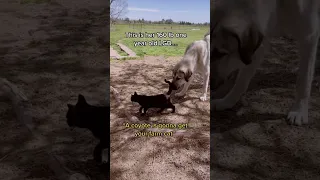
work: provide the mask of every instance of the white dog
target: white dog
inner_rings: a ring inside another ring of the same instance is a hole
[[[212,100],[212,104],[216,110],[222,110],[233,107],[244,92],[245,93],[251,79],[255,73],[256,68],[260,66],[263,57],[264,50],[270,37],[283,33],[287,33],[293,35],[299,43],[300,64],[297,81],[296,98],[294,103],[287,116],[289,123],[297,125],[305,124],[309,123],[308,118],[308,105],[313,77],[319,33],[320,13],[320,0],[211,0],[211,19],[212,57],[213,59],[211,80],[214,86],[219,86],[235,69],[240,69],[234,86],[224,98]]]
[[[209,83],[210,71],[210,33],[206,33],[203,40],[196,41],[191,44],[187,47],[184,55],[181,61],[174,67],[173,72],[173,79],[172,83],[175,90],[184,87],[181,91],[175,94],[175,96],[184,96],[189,87],[194,77],[194,74],[197,72],[203,75],[203,81],[204,79],[203,85],[202,94],[199,98],[203,101],[207,101],[207,92]]]

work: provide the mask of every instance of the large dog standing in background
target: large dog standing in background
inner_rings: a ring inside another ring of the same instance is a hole
[[[197,72],[203,76],[203,86],[202,93],[200,97],[202,101],[207,101],[207,92],[209,83],[210,71],[210,33],[206,33],[203,40],[195,41],[188,46],[182,59],[173,69],[173,77],[172,84],[174,89],[178,89],[182,88],[182,90],[174,95],[179,97],[184,96],[194,78],[194,74]]]
[[[214,87],[219,87],[228,77],[232,72],[238,69],[240,70],[235,83],[233,87],[226,96],[220,99],[216,99],[211,102],[216,110],[222,110],[233,107],[247,89],[250,81],[255,73],[255,71],[260,65],[263,58],[264,50],[268,42],[270,37],[283,33],[287,33],[293,35],[299,43],[300,63],[298,74],[296,90],[296,99],[287,117],[290,124],[300,125],[309,123],[308,118],[308,110],[309,100],[314,70],[319,33],[320,15],[320,0],[211,0],[211,30],[212,45],[211,46],[213,65],[211,80]]]

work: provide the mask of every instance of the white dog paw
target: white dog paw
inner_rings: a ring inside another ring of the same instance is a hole
[[[290,112],[289,112],[287,117],[288,123],[292,125],[296,125],[300,126],[304,124],[308,124],[309,123],[308,118],[308,106],[302,103],[301,102],[298,106],[294,106]]]
[[[290,111],[288,114],[287,119],[289,124],[294,125],[300,126],[304,124],[308,124],[309,123],[308,120],[308,113],[306,113],[306,116],[304,112],[296,111]]]
[[[202,101],[206,101],[207,100],[207,96],[205,94],[201,96],[200,97],[201,102]]]
[[[214,110],[219,111],[220,111],[232,108],[234,105],[234,103],[228,102],[224,99],[215,99],[210,102],[214,105],[213,106]]]

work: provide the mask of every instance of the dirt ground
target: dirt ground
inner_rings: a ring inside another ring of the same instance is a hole
[[[292,70],[297,64],[296,43],[290,39],[280,38],[272,41],[273,46],[262,67],[258,71],[245,97],[249,102],[247,106],[238,105],[231,110],[211,113],[211,122],[209,102],[200,102],[198,98],[201,86],[200,79],[191,86],[186,98],[176,101],[176,114],[171,114],[169,110],[159,114],[149,109],[148,116],[142,117],[138,115],[139,106],[130,103],[130,96],[134,91],[145,94],[154,94],[166,92],[167,86],[163,78],[170,79],[171,74],[169,70],[178,60],[159,57],[151,57],[145,59],[111,63],[111,85],[118,90],[124,106],[118,107],[111,95],[111,169],[111,180],[130,179],[209,179],[209,164],[211,165],[210,176],[214,179],[224,180],[235,179],[283,179],[316,180],[320,179],[320,93],[314,88],[312,92],[309,115],[316,123],[301,127],[289,126],[285,123],[284,118],[293,100],[296,75]],[[6,78],[22,89],[33,105],[33,117],[39,132],[50,139],[53,152],[58,155],[70,170],[84,174],[93,179],[106,179],[108,170],[95,166],[91,161],[93,148],[97,142],[88,131],[80,129],[71,130],[67,127],[66,120],[67,103],[76,104],[77,94],[82,93],[90,104],[104,105],[110,100],[106,92],[110,88],[107,82],[109,73],[108,58],[109,53],[106,35],[107,29],[107,16],[103,10],[107,1],[88,1],[82,0],[72,1],[52,0],[42,4],[22,4],[18,1],[0,1],[1,28],[0,33],[0,78]],[[53,180],[57,179],[48,166],[44,149],[48,147],[40,142],[34,141],[25,127],[16,120],[10,102],[0,100],[0,180]],[[124,123],[129,122],[125,112],[137,117],[143,123],[188,123],[188,128],[170,137],[134,137],[134,133],[140,130],[125,128]],[[212,134],[209,142],[210,129]]]
[[[92,179],[106,179],[108,170],[99,168],[91,162],[93,148],[97,142],[89,131],[81,129],[69,130],[66,121],[67,103],[75,104],[79,93],[83,94],[89,103],[99,105],[108,104],[109,97],[106,93],[109,87],[108,81],[109,68],[108,64],[109,46],[107,42],[108,22],[107,1],[87,1],[83,0],[71,1],[53,0],[38,4],[20,4],[20,0],[0,1],[0,60],[0,77],[5,78],[15,84],[23,91],[30,101],[33,107],[32,111],[37,131],[50,139],[53,151],[70,170],[84,174]],[[30,180],[53,180],[58,179],[48,167],[48,158],[44,151],[48,146],[33,140],[26,128],[17,121],[10,102],[0,100],[0,180],[19,180],[23,179]]]
[[[172,76],[171,68],[177,63],[180,58],[175,58],[165,59],[162,57],[147,57],[143,60],[113,61],[110,65],[110,85],[114,87],[119,93],[121,104],[119,107],[116,103],[115,95],[111,95],[111,171],[110,177],[114,180],[118,180],[133,179],[131,180],[150,179],[159,180],[166,179],[170,180],[183,179],[183,180],[206,179],[210,179],[210,154],[209,150],[210,144],[209,138],[210,132],[210,105],[209,101],[201,102],[199,96],[201,93],[201,78],[197,77],[191,86],[185,98],[181,99],[172,99],[176,109],[176,113],[171,113],[171,108],[160,114],[156,112],[159,109],[149,109],[146,116],[139,115],[139,105],[131,103],[130,97],[135,91],[139,94],[152,95],[164,93],[168,91],[168,84],[164,83],[164,79],[171,80]],[[144,130],[135,128],[126,128],[124,123],[169,124],[188,124],[188,128],[176,129],[166,129],[173,132],[172,136],[164,135],[155,137],[135,136],[135,132],[157,132],[165,129],[151,128]],[[138,121],[129,120],[131,116],[138,117]]]
[[[211,112],[211,137],[210,178],[219,180],[248,179],[266,180],[283,179],[315,180],[320,178],[320,91],[313,86],[310,103],[309,118],[315,123],[300,127],[287,125],[285,118],[294,98],[294,90],[296,78],[297,56],[296,42],[289,38],[282,38],[272,39],[270,49],[261,68],[257,72],[249,87],[248,92],[238,104],[230,110],[219,112]],[[111,85],[118,90],[124,106],[120,108],[115,104],[115,99],[111,97],[111,132],[112,136],[111,153],[111,177],[115,179],[147,179],[151,178],[158,179],[208,179],[208,159],[209,155],[208,148],[209,144],[208,139],[203,134],[209,133],[208,122],[210,113],[208,102],[201,102],[197,99],[201,86],[199,81],[192,86],[185,99],[175,102],[177,110],[176,114],[165,113],[160,115],[153,111],[146,117],[139,116],[138,112],[139,106],[130,103],[130,95],[136,91],[140,94],[153,94],[164,93],[167,89],[167,84],[163,83],[164,78],[170,79],[170,69],[179,59],[165,59],[161,57],[149,57],[144,60],[116,61],[112,62],[110,71]],[[124,123],[129,122],[126,112],[140,119],[134,123],[189,123],[191,128],[185,131],[183,136],[163,137],[134,137],[134,132],[140,131],[136,129],[125,128]],[[114,161],[119,158],[122,161]]]
[[[320,91],[313,87],[309,108],[309,118],[316,123],[300,127],[286,125],[285,118],[293,101],[295,92],[294,90],[296,78],[296,74],[294,70],[297,66],[298,62],[298,56],[295,41],[289,38],[278,38],[272,40],[272,47],[266,56],[264,62],[251,83],[248,92],[244,97],[249,103],[243,106],[244,103],[238,103],[233,109],[225,111],[211,113],[212,117],[211,122],[211,179],[228,180],[237,179],[241,180],[245,179],[270,180],[281,179],[286,180],[290,179],[309,180],[315,180],[320,179]]]

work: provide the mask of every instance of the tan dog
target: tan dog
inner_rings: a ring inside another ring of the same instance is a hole
[[[287,117],[289,123],[299,125],[308,123],[308,105],[313,77],[319,33],[320,13],[320,0],[211,0],[211,21],[212,55],[213,61],[212,68],[212,83],[218,86],[236,69],[240,69],[234,86],[224,98],[212,100],[212,103],[216,110],[222,110],[233,107],[247,89],[250,81],[255,73],[256,68],[259,67],[263,59],[264,50],[270,37],[284,33],[289,33],[298,40],[300,57],[300,69],[299,67],[295,101]]]
[[[173,72],[173,79],[172,84],[175,90],[182,88],[181,92],[176,93],[175,96],[184,96],[189,87],[194,77],[194,73],[198,72],[203,75],[203,81],[204,79],[203,85],[202,94],[199,98],[203,101],[207,101],[207,92],[209,83],[210,71],[210,33],[206,33],[203,40],[196,41],[192,43],[187,47],[184,55],[181,61],[174,67]]]

